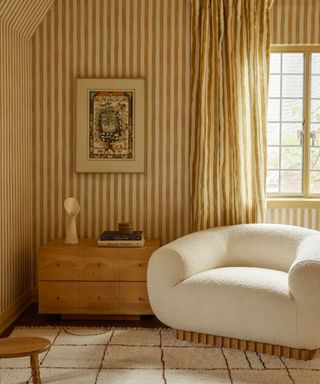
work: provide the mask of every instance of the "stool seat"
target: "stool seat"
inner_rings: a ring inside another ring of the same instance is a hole
[[[9,337],[7,338],[0,339],[0,358],[10,358],[28,356],[41,353],[49,349],[51,344],[49,340],[43,338],[37,337]]]
[[[30,365],[31,367],[33,384],[41,384],[41,380],[40,376],[38,354],[47,351],[51,345],[50,341],[44,338],[36,337],[10,337],[0,339],[0,358],[15,358],[19,357],[30,356]]]

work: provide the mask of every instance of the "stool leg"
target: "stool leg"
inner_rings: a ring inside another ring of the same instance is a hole
[[[41,384],[40,373],[39,369],[39,365],[38,354],[36,354],[30,356],[30,361],[32,374],[33,384]]]

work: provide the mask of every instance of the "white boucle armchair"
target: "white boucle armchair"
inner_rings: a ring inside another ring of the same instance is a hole
[[[311,358],[315,350],[320,347],[320,232],[304,228],[284,225],[262,224],[244,224],[235,226],[221,227],[198,232],[185,236],[158,249],[151,257],[148,268],[148,292],[151,306],[156,316],[165,324],[178,330],[177,334],[180,338],[226,346],[304,359]]]

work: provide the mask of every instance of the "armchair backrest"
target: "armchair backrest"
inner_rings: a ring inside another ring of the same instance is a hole
[[[319,232],[305,228],[286,225],[266,224],[246,224],[242,225],[232,226],[221,228],[226,238],[227,246],[227,250],[224,259],[224,266],[248,266],[273,269],[288,272],[297,255],[297,251],[302,241],[308,237],[316,235],[319,236]]]
[[[273,224],[242,224],[237,225],[214,228],[193,233],[176,240],[163,247],[172,249],[173,251],[178,252],[185,261],[188,260],[185,265],[185,277],[189,276],[195,273],[208,269],[231,266],[244,266],[273,269],[288,272],[297,255],[298,248],[303,241],[311,236],[320,236],[320,232],[296,226]]]

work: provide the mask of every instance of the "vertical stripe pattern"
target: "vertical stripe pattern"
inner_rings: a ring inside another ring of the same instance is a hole
[[[41,21],[42,21],[52,4],[53,4],[54,0],[27,0],[23,1],[19,0],[0,0],[0,17],[4,23],[8,25],[8,27],[14,30],[23,37],[27,39],[31,38],[31,37]]]
[[[268,208],[267,213],[267,222],[270,223],[282,224],[286,224],[305,227],[311,229],[320,230],[320,208],[288,208]]]
[[[144,230],[147,238],[160,238],[163,244],[189,232],[188,213],[188,186],[189,130],[188,126],[189,102],[189,50],[190,9],[188,1],[149,0],[56,0],[47,17],[33,36],[32,58],[34,75],[33,89],[34,157],[35,186],[34,191],[34,244],[35,248],[53,238],[64,237],[67,219],[63,207],[63,200],[69,196],[77,197],[82,208],[77,223],[80,237],[97,237],[102,230],[116,228],[118,221],[130,220],[135,228]],[[74,161],[75,109],[75,98],[74,83],[76,78],[91,78],[129,77],[134,78],[145,78],[145,119],[146,123],[145,142],[145,156],[146,174],[76,174]]]
[[[320,0],[275,0],[271,10],[271,44],[320,44]]]
[[[0,196],[0,315],[14,305],[17,299],[32,287],[33,278],[32,273],[32,217],[33,213],[32,206],[32,137],[31,114],[31,46],[30,42],[0,18],[0,132],[1,136],[0,143]]]
[[[192,64],[191,80],[192,88],[191,125],[192,215],[193,231],[214,226],[228,225],[265,220],[265,193],[266,143],[265,130],[269,57],[269,10],[272,2],[268,0],[235,1],[231,0],[192,0]]]

